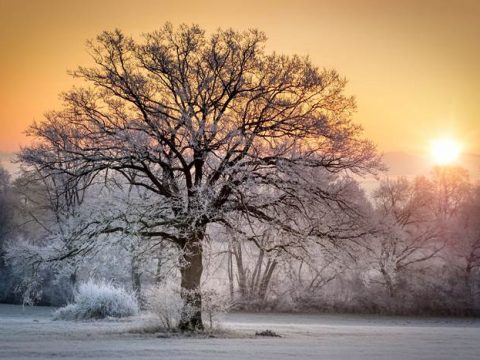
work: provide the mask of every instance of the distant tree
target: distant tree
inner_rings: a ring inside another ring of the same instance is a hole
[[[320,230],[309,228],[309,222],[297,223],[288,219],[289,211],[301,215],[305,203],[314,208],[316,203],[344,203],[337,193],[311,179],[308,170],[320,168],[329,173],[362,175],[379,169],[379,159],[372,143],[361,138],[361,129],[350,121],[355,108],[354,99],[343,94],[347,82],[332,70],[318,70],[307,58],[264,53],[265,35],[257,30],[242,32],[221,29],[207,37],[199,26],[181,26],[176,30],[168,24],[160,30],[146,34],[140,43],[118,31],[104,32],[89,47],[95,66],[80,67],[73,75],[86,81],[88,87],[75,89],[63,94],[64,110],[49,112],[42,122],[31,127],[30,133],[37,141],[22,150],[20,158],[24,165],[36,166],[46,177],[67,176],[70,184],[81,181],[87,188],[93,179],[103,179],[106,186],[122,186],[117,177],[147,194],[137,209],[131,207],[108,221],[100,217],[92,218],[83,229],[88,235],[69,242],[60,258],[81,254],[82,243],[98,234],[118,232],[171,241],[184,253],[180,268],[182,296],[186,305],[179,328],[186,330],[203,328],[199,287],[203,268],[202,251],[208,224],[221,223],[228,227],[228,216],[241,215],[262,223],[272,224],[300,238],[322,235]]]
[[[7,240],[13,236],[14,226],[15,200],[12,190],[12,186],[9,173],[0,165],[0,301],[4,300],[11,295],[12,282],[10,278],[10,270],[5,259],[6,255],[6,250]]]
[[[480,310],[480,303],[476,303],[480,297],[480,186],[478,185],[471,190],[471,195],[462,207],[459,219],[457,236],[454,237],[452,244],[456,256],[461,259],[460,268],[463,274],[467,295],[467,300],[470,310],[476,310],[477,314]]]
[[[366,244],[370,253],[368,257],[372,262],[373,268],[379,272],[383,283],[390,297],[395,297],[398,283],[398,277],[412,267],[425,264],[442,250],[445,242],[441,237],[443,227],[431,209],[431,205],[435,198],[430,181],[425,178],[420,178],[410,181],[403,177],[395,180],[383,180],[374,194],[374,211],[372,218],[375,223],[371,237],[367,238]]]
[[[467,170],[461,167],[455,166],[436,166],[432,172],[431,187],[430,191],[435,195],[434,200],[431,204],[436,215],[444,221],[446,221],[458,215],[459,210],[471,194],[471,185],[469,175]]]
[[[434,209],[435,213],[443,223],[447,225],[443,235],[448,241],[448,246],[446,254],[448,267],[454,270],[458,285],[463,286],[464,292],[462,297],[469,312],[475,311],[479,291],[477,288],[480,284],[480,190],[479,186],[473,186],[470,180],[468,172],[462,167],[438,167],[434,169],[432,190],[435,194]]]
[[[304,227],[302,238],[271,223],[260,223],[244,216],[237,216],[229,221],[229,230],[226,237],[230,239],[228,252],[229,279],[232,299],[236,281],[240,303],[246,306],[252,305],[259,306],[266,305],[269,293],[285,291],[286,277],[292,279],[293,290],[289,292],[296,298],[296,293],[311,297],[336,276],[344,266],[343,258],[351,262],[355,260],[356,244],[368,231],[365,226],[364,209],[368,204],[363,191],[354,179],[342,179],[321,169],[300,172],[294,175],[297,182],[296,196],[303,200],[301,213],[287,206],[287,214],[276,213],[281,224],[295,223]],[[335,194],[338,203],[330,201],[319,201],[309,202],[309,194],[319,188],[329,189],[329,194]],[[271,292],[271,288],[278,272],[284,279],[280,285],[282,289]],[[302,179],[311,179],[314,183],[313,187]],[[343,207],[348,205],[351,209]]]
[[[10,180],[10,176],[8,172],[0,165],[0,254],[2,248],[3,242],[11,225],[12,216],[13,214],[11,188]]]
[[[8,234],[12,229],[13,221],[14,205],[9,173],[0,165],[0,267],[4,266],[3,265],[4,257],[4,243],[6,239]]]

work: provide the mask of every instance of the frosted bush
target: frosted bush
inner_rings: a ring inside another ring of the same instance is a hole
[[[78,290],[74,294],[74,302],[57,310],[54,314],[55,319],[73,320],[88,319],[97,319],[109,317],[115,317],[117,318],[135,315],[139,312],[139,306],[134,294],[128,292],[122,287],[116,286],[111,283],[102,281],[100,283],[90,280],[80,284]]]
[[[163,327],[167,329],[172,329],[178,326],[181,316],[183,305],[183,300],[181,299],[179,291],[169,287],[152,287],[146,291],[148,302],[147,306],[154,314],[158,316]]]
[[[226,294],[222,294],[217,291],[212,289],[213,290],[207,290],[202,293],[202,308],[205,320],[208,321],[208,326],[213,329],[214,323],[221,314],[227,313],[232,306],[228,296]]]
[[[184,302],[180,295],[180,290],[172,286],[166,286],[162,287],[153,287],[147,290],[148,308],[159,318],[162,325],[169,330],[177,327],[181,318],[183,312],[187,312],[186,317],[191,316],[195,312],[195,308],[184,307]],[[214,290],[202,291],[202,309],[205,326],[212,328],[218,315],[227,312],[230,306],[226,296],[222,296]]]

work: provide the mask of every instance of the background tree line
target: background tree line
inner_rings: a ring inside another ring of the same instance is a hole
[[[313,242],[300,242],[267,226],[250,222],[246,219],[234,218],[235,229],[219,225],[207,229],[209,239],[205,248],[205,271],[201,282],[205,292],[213,293],[235,309],[256,310],[358,312],[409,314],[477,315],[480,310],[480,186],[472,182],[464,169],[452,167],[434,168],[429,177],[385,179],[371,194],[367,194],[352,180],[346,187],[359,212],[355,220],[328,216],[329,208],[316,218],[326,227],[335,228],[334,232]],[[22,302],[26,294],[42,304],[60,305],[70,301],[76,282],[94,277],[111,280],[132,289],[145,304],[151,287],[170,289],[177,284],[180,253],[169,243],[152,244],[144,239],[128,236],[128,241],[119,237],[107,241],[95,252],[86,254],[88,261],[66,261],[42,269],[33,277],[34,269],[24,257],[35,256],[38,248],[62,247],[46,234],[52,231],[68,231],[68,225],[58,223],[58,209],[53,206],[45,187],[35,182],[26,173],[12,181],[6,172],[2,169],[0,195],[1,217],[1,302]],[[104,199],[106,205],[119,199]]]

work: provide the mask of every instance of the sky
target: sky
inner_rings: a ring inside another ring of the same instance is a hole
[[[347,92],[357,98],[358,110],[353,119],[364,126],[366,136],[375,142],[381,152],[390,153],[425,154],[432,139],[443,136],[451,136],[461,143],[464,154],[480,155],[480,0],[410,0],[396,1],[364,0],[294,0],[245,1],[127,0],[0,0],[0,153],[12,153],[29,142],[24,132],[34,120],[40,120],[46,111],[60,108],[59,93],[70,88],[74,82],[66,71],[91,63],[84,44],[102,31],[118,28],[134,36],[160,28],[167,21],[174,25],[196,23],[210,32],[220,27],[237,29],[258,28],[265,32],[268,38],[267,49],[278,53],[308,55],[318,67],[334,68],[349,80]]]

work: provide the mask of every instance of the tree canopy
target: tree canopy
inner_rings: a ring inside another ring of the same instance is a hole
[[[62,178],[62,188],[84,190],[93,184],[118,186],[125,182],[147,196],[142,208],[114,223],[91,220],[89,224],[101,233],[134,231],[127,228],[134,223],[136,233],[146,237],[158,237],[171,241],[184,251],[184,263],[181,268],[184,297],[191,308],[198,309],[202,298],[197,294],[202,270],[202,244],[208,224],[217,222],[229,227],[229,216],[240,216],[259,223],[272,224],[282,231],[298,234],[302,237],[322,235],[322,231],[307,221],[298,221],[298,216],[307,215],[306,205],[326,204],[344,211],[349,206],[340,193],[337,178],[330,175],[367,174],[380,169],[380,161],[374,145],[362,137],[361,128],[351,121],[355,106],[354,99],[345,94],[346,80],[333,70],[320,69],[312,64],[307,57],[282,55],[265,51],[266,36],[258,30],[245,31],[219,30],[208,36],[200,27],[183,25],[176,29],[168,24],[158,31],[145,34],[139,41],[117,30],[100,34],[88,47],[94,63],[92,67],[79,67],[72,75],[85,81],[85,85],[63,93],[63,110],[49,112],[41,122],[33,125],[29,132],[36,141],[21,151],[20,158],[23,163],[35,167],[45,178]],[[182,328],[202,328],[200,310],[185,315]]]

